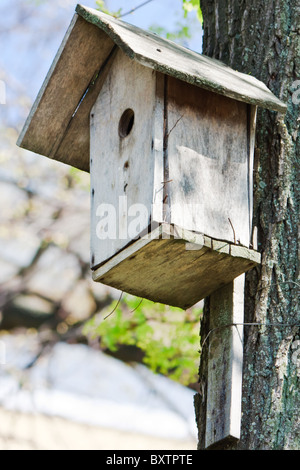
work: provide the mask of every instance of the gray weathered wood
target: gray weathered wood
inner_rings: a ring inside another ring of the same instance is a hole
[[[236,71],[219,61],[194,52],[142,29],[111,17],[93,9],[78,4],[75,11],[89,22],[96,25],[105,31],[123,51],[128,56],[149,67],[195,85],[238,100],[283,112],[287,111],[285,106],[263,83],[251,76]]]
[[[93,272],[93,279],[134,295],[185,309],[190,307],[200,300],[260,263],[260,254],[246,248],[215,240],[209,237],[165,224],[163,224],[121,251]]]
[[[248,156],[247,104],[193,86],[170,77],[168,81],[168,123],[169,135],[168,139],[169,185],[169,195],[171,207],[171,218],[170,222],[193,231],[198,231],[214,238],[232,242],[237,241],[248,247],[250,239],[249,221],[251,217],[249,200],[252,201],[252,185],[249,189],[249,175],[253,170],[252,157]]]
[[[66,163],[83,170],[89,171],[89,125],[77,126],[77,131],[72,133],[72,140],[67,139],[69,130],[73,130],[74,124],[72,120],[78,121],[80,115],[81,121],[89,123],[89,112],[96,98],[98,94],[92,93],[94,101],[90,101],[91,93],[85,94],[92,83],[97,82],[96,77],[106,61],[114,47],[114,43],[105,33],[95,26],[86,22],[82,17],[75,15],[59,49],[18,139],[17,145],[35,152]],[[79,105],[84,95],[88,103],[82,109]],[[92,84],[91,89],[95,88]]]
[[[159,223],[163,222],[164,218],[164,213],[163,209],[165,189],[164,174],[164,148],[163,150],[164,142],[164,88],[165,82],[164,75],[156,71],[156,91],[155,96],[154,133],[153,137],[154,153],[154,179],[152,213],[153,221],[157,221]]]
[[[241,275],[225,286],[212,293],[210,297],[210,333],[207,340],[209,344],[208,367],[207,402],[205,448],[217,448],[221,444],[223,449],[226,444],[232,443],[240,438],[241,413],[242,376],[243,354],[243,326],[241,325],[244,321],[244,275]]]
[[[92,194],[91,229],[92,266],[96,266],[102,263],[122,249],[150,225],[151,207],[153,201],[154,181],[154,147],[152,143],[155,139],[154,118],[155,110],[156,72],[133,61],[118,50],[101,91],[91,112],[91,186]],[[119,135],[119,123],[122,115],[128,108],[134,112],[134,122],[130,134],[124,138]],[[115,224],[115,232],[108,236],[104,233],[112,227],[106,227],[105,216],[99,207],[104,209],[104,205],[110,205],[110,210],[117,216],[109,221]],[[99,238],[101,220],[103,220],[103,239]],[[155,153],[158,160],[158,151],[156,147]]]
[[[253,248],[257,250],[257,243],[255,230],[252,226],[253,212],[253,180],[254,158],[255,147],[256,129],[257,106],[250,106],[250,111],[248,114],[248,121],[249,131],[248,129],[249,137],[249,157],[248,155],[249,163],[249,168],[248,173],[249,181],[248,185],[249,189],[249,231]]]
[[[114,60],[118,48],[113,47],[105,62],[99,70],[99,73],[95,81],[91,83],[85,96],[77,110],[70,120],[68,125],[61,140],[57,143],[56,147],[52,151],[50,157],[60,161],[64,161],[67,155],[75,162],[80,162],[82,165],[80,169],[85,171],[89,171],[90,155],[90,113],[93,106],[105,81]],[[79,164],[75,166],[79,167]]]

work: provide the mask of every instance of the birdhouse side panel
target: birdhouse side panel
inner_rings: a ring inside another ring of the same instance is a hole
[[[168,139],[169,191],[168,198],[170,206],[170,222],[187,229],[203,233],[213,238],[241,244],[249,247],[250,235],[250,213],[252,205],[252,190],[249,186],[249,174],[252,170],[249,165],[248,105],[243,103],[179,81],[173,78],[168,79],[168,111],[167,115]]]
[[[91,159],[90,163],[91,171],[91,261],[92,267],[96,267],[117,253],[139,236],[143,231],[147,230],[151,220],[151,207],[153,200],[154,162],[154,146],[153,142],[156,86],[156,72],[141,65],[128,58],[123,52],[119,50],[115,58],[102,89],[91,112],[91,134],[90,147]]]

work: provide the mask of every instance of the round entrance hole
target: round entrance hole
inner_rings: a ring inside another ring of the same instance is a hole
[[[134,121],[134,112],[133,110],[128,108],[124,112],[121,117],[119,123],[119,135],[122,139],[123,138],[127,137],[130,133],[133,127]]]

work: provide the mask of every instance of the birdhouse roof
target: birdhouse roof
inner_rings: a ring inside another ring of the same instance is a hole
[[[77,4],[76,12],[19,137],[17,144],[24,148],[63,162],[89,172],[89,114],[105,80],[107,65],[118,47],[130,58],[145,66],[189,83],[236,100],[280,112],[286,112],[286,106],[260,81],[251,76],[238,72],[218,61],[192,51],[154,34],[95,10]]]

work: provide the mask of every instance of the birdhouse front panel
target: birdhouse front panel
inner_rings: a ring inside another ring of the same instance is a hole
[[[91,212],[91,261],[94,268],[117,253],[146,230],[151,223],[152,207],[154,196],[155,153],[154,142],[155,138],[156,106],[156,72],[129,59],[122,51],[118,51],[114,59],[100,93],[91,112],[90,160],[92,201]],[[160,116],[161,135],[163,131],[163,116]]]
[[[121,51],[117,51],[111,62],[104,83],[91,113],[90,158],[92,202],[91,225],[91,266],[95,269],[146,232],[151,232],[158,224],[165,223],[206,235],[212,238],[249,246],[251,233],[251,217],[252,189],[249,185],[249,174],[252,170],[250,147],[249,105],[188,84],[162,74],[131,60]]]

